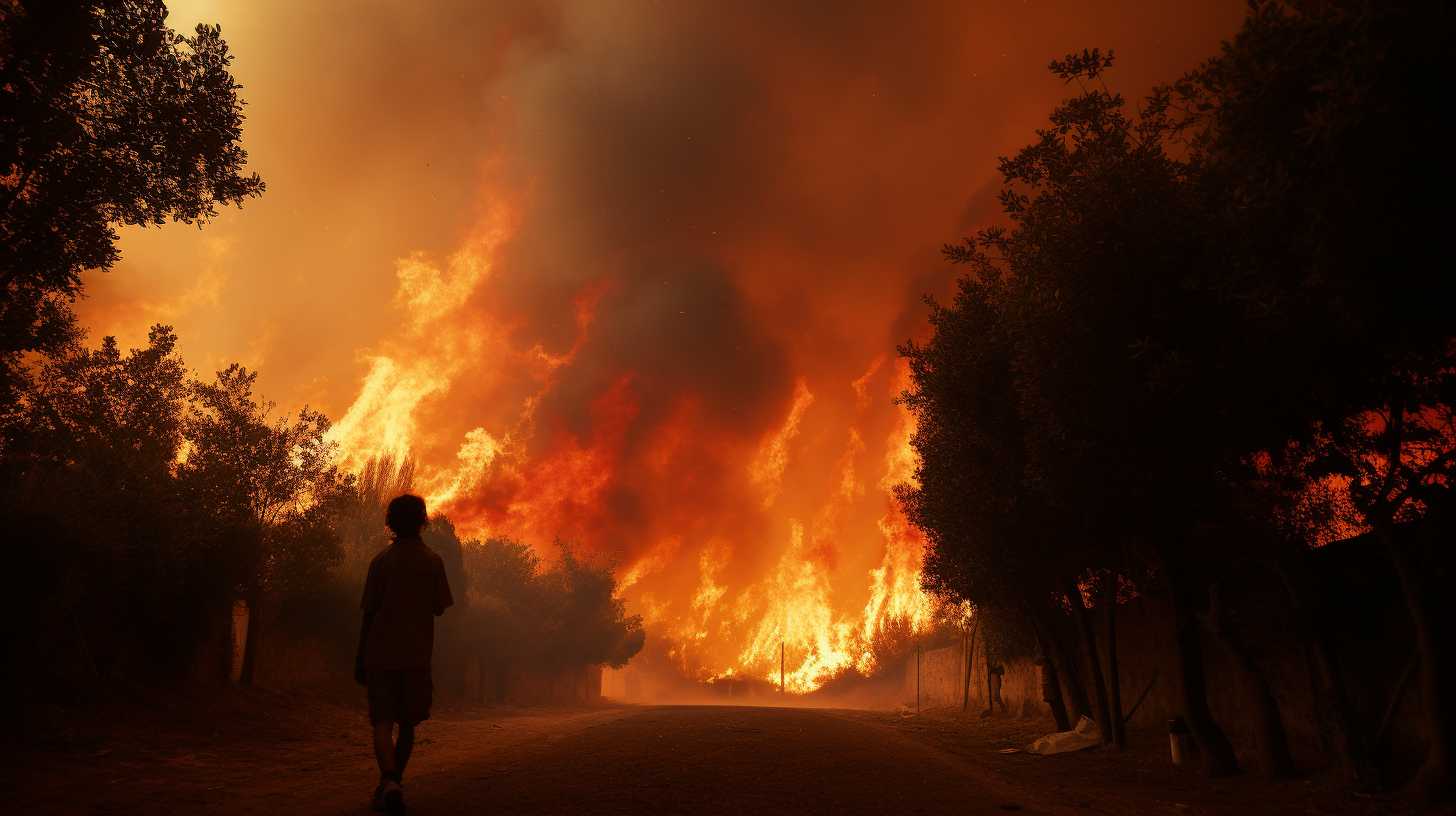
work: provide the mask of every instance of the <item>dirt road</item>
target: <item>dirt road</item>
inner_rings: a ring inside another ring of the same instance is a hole
[[[420,742],[405,781],[411,813],[420,815],[468,813],[521,814],[832,814],[1046,812],[967,762],[889,727],[848,714],[819,709],[684,707],[621,707],[480,717],[438,718],[421,726]],[[36,758],[19,787],[24,812],[75,813],[362,814],[375,776],[360,724],[320,714],[308,736],[291,736],[298,728],[252,734],[190,744],[168,739],[130,751],[124,745]]]
[[[632,710],[613,717],[582,723],[573,732],[535,741],[452,768],[424,768],[408,785],[412,813],[460,813],[474,810],[529,814],[679,814],[878,814],[1003,813],[1007,810],[1032,810],[959,761],[886,728],[817,710],[767,708],[667,707]]]
[[[1018,750],[1047,727],[1037,720],[980,719],[954,711],[923,713],[790,708],[602,706],[570,710],[445,708],[421,728],[416,755],[405,780],[413,814],[809,814],[1069,813],[1109,815],[1242,816],[1252,813],[1384,815],[1406,812],[1398,803],[1351,796],[1341,785],[1310,777],[1272,784],[1252,773],[1216,781],[1170,766],[1161,734],[1136,734],[1127,753],[1095,751],[1040,758]],[[49,739],[17,754],[9,804],[18,812],[56,814],[365,814],[375,772],[358,695],[300,696],[253,689],[68,712],[43,731]]]

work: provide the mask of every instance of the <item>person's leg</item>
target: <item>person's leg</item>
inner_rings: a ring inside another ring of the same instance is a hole
[[[373,723],[373,739],[375,756],[382,778],[398,778],[398,774],[402,769],[397,763],[395,746],[392,739],[394,723],[386,721]],[[411,743],[414,736],[411,730]]]
[[[402,696],[399,721],[399,732],[395,747],[395,767],[402,775],[410,758],[415,740],[415,728],[417,724],[429,718],[432,701],[432,679],[429,671],[403,673]]]
[[[369,711],[373,734],[373,745],[376,760],[382,779],[400,779],[393,738],[394,723],[407,719],[402,715],[404,686],[402,674],[398,672],[376,671],[370,673],[368,680]]]
[[[400,722],[398,736],[394,746],[394,768],[402,778],[411,754],[415,739],[415,725]]]

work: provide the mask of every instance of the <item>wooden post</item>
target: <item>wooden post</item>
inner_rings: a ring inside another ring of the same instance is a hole
[[[978,615],[970,635],[969,642],[965,654],[965,670],[963,680],[963,711],[968,710],[969,700],[969,691],[973,666],[973,658],[979,626],[979,615]]]
[[[783,641],[781,641],[781,670],[780,687],[781,695],[786,694],[785,675],[785,645]]]
[[[919,713],[921,700],[921,645],[917,641],[916,648],[916,712]]]

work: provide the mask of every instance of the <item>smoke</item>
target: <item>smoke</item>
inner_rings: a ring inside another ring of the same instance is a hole
[[[864,658],[863,644],[887,618],[925,619],[929,607],[917,588],[920,540],[889,501],[889,487],[911,475],[908,419],[892,400],[904,383],[893,346],[923,329],[922,293],[943,293],[952,275],[936,248],[995,216],[994,158],[1020,146],[1063,91],[1043,66],[1074,47],[1113,47],[1126,57],[1115,78],[1133,94],[1190,66],[1238,22],[1240,4],[1211,2],[1150,10],[1130,2],[1100,6],[1095,20],[1081,4],[685,3],[254,3],[239,8],[175,2],[172,24],[220,19],[250,104],[246,143],[270,190],[264,200],[209,227],[206,248],[193,234],[128,232],[120,271],[95,281],[83,316],[96,331],[135,336],[138,313],[176,322],[191,360],[207,368],[233,357],[263,367],[263,387],[285,406],[309,401],[331,414],[347,461],[409,451],[432,501],[468,534],[517,536],[549,557],[555,537],[618,566],[629,600],[689,674],[766,673],[783,640],[796,687],[808,688]]]

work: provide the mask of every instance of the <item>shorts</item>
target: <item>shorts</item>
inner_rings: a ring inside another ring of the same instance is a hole
[[[367,688],[370,724],[395,723],[412,726],[429,718],[432,699],[432,679],[430,670],[368,670]]]

